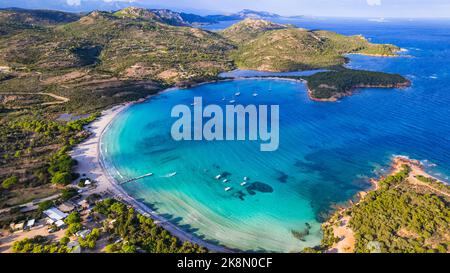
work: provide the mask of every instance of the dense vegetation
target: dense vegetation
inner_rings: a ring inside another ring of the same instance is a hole
[[[253,39],[257,38],[261,34],[268,31],[288,28],[291,26],[280,24],[274,23],[269,21],[263,20],[252,19],[248,18],[238,23],[233,25],[226,29],[220,32],[221,35],[234,42],[238,44],[246,43]]]
[[[25,239],[18,241],[13,244],[13,251],[17,253],[66,253],[70,252],[65,243],[65,242],[54,243],[48,238],[41,236],[37,236],[31,239]]]
[[[346,95],[349,95],[354,89],[364,87],[377,87],[388,88],[409,86],[409,81],[402,76],[397,74],[391,74],[380,72],[344,69],[340,69],[336,71],[322,72],[306,77],[301,77],[307,81],[307,85],[310,92],[310,97],[317,99],[325,99],[334,100]]]
[[[348,212],[351,216],[350,226],[354,230],[356,238],[356,252],[369,252],[371,244],[376,244],[382,252],[446,252],[450,250],[450,213],[449,200],[441,196],[425,191],[417,191],[408,182],[409,169],[405,166],[403,170],[380,181],[380,189],[369,193],[360,204],[353,207]]]
[[[24,187],[35,188],[51,183],[55,184],[66,185],[78,176],[72,172],[72,168],[76,163],[67,153],[71,146],[76,144],[87,136],[87,133],[83,131],[83,126],[93,121],[98,116],[94,114],[88,117],[68,122],[61,122],[49,120],[37,115],[29,114],[22,117],[11,118],[6,116],[3,121],[9,120],[10,121],[0,123],[0,137],[2,140],[0,145],[2,158],[0,160],[0,177],[4,177],[2,185],[3,190],[1,195],[0,202],[3,206],[7,200],[19,194],[24,194],[19,190]],[[57,151],[53,150],[57,147]]]
[[[106,252],[136,252],[141,251],[151,253],[198,253],[206,252],[207,250],[195,244],[188,242],[183,243],[178,239],[162,228],[154,223],[152,219],[137,213],[132,207],[128,207],[122,203],[112,199],[107,199],[98,203],[94,209],[96,212],[106,216],[113,222],[105,221],[106,228],[110,234],[120,239],[119,242],[111,244],[106,247]]]

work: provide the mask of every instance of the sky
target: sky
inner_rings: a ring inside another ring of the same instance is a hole
[[[450,18],[450,0],[0,0],[0,7],[13,7],[54,9],[70,11],[88,11],[96,9],[105,10],[113,10],[123,8],[127,6],[137,6],[151,8],[167,8],[179,11],[183,11],[204,14],[230,13],[245,9],[249,9],[272,12],[287,16],[298,15],[335,17],[362,17],[389,18],[393,17],[404,18],[440,18],[445,17]]]

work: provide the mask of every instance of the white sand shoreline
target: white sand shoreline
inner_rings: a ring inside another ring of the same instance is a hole
[[[183,241],[189,241],[207,248],[213,252],[236,252],[234,250],[207,242],[181,229],[174,224],[168,221],[159,215],[147,206],[127,194],[126,192],[109,173],[102,159],[100,146],[100,142],[104,133],[113,120],[121,113],[133,105],[147,100],[154,96],[180,88],[176,87],[172,87],[140,100],[117,105],[102,112],[101,116],[96,120],[87,126],[91,134],[87,139],[74,147],[70,154],[78,163],[75,168],[75,172],[79,173],[81,178],[85,177],[93,180],[97,182],[97,187],[86,194],[98,193],[103,194],[107,193],[135,208],[140,213],[152,218],[159,225]],[[206,84],[239,80],[265,80],[269,79],[305,83],[305,81],[300,79],[295,79],[275,77],[241,77],[230,79],[225,79],[199,83],[192,86],[190,88]]]
[[[93,179],[97,183],[97,187],[88,194],[97,193],[108,193],[127,204],[132,206],[140,213],[152,218],[156,223],[177,237],[182,241],[189,241],[205,247],[214,252],[232,252],[230,249],[207,242],[188,233],[165,219],[152,210],[146,205],[139,202],[125,192],[109,174],[104,165],[101,154],[100,145],[101,138],[108,127],[117,115],[128,109],[132,105],[145,101],[151,97],[134,102],[131,102],[115,106],[103,112],[99,118],[88,126],[88,130],[91,132],[91,136],[81,143],[74,147],[70,154],[78,163],[74,170],[82,175],[85,174],[87,178]],[[168,88],[166,91],[173,90]]]

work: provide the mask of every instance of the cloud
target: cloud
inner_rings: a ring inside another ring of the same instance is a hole
[[[66,1],[69,6],[80,6],[81,4],[81,0],[68,0]]]
[[[368,5],[371,6],[381,6],[381,0],[366,0]]]

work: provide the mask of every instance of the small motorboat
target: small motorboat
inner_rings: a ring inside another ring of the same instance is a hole
[[[241,186],[245,186],[247,183],[248,182],[244,182],[240,183]]]
[[[221,174],[220,174],[216,176],[215,179],[219,180],[222,176]]]
[[[247,177],[242,178],[245,180],[243,181],[248,181],[250,179]]]
[[[172,172],[174,173],[171,173],[165,176],[167,177],[170,178],[168,177],[172,177],[178,174],[177,173],[177,172]]]
[[[241,93],[240,92],[236,92],[235,95],[236,96],[240,96]]]
[[[254,98],[255,97],[258,96],[258,93],[253,93]]]
[[[226,183],[230,181],[227,179],[225,179],[221,182]]]
[[[234,100],[230,100],[229,103],[233,104],[233,103],[237,102]]]
[[[228,187],[224,189],[226,192],[231,190],[232,188],[233,187]]]

